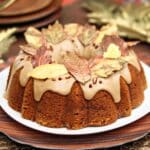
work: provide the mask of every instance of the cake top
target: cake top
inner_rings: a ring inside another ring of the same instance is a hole
[[[84,84],[89,81],[92,77],[96,76],[102,78],[106,78],[110,76],[117,71],[121,70],[124,66],[126,64],[133,58],[131,57],[136,57],[131,51],[127,43],[117,35],[116,27],[108,25],[98,30],[94,26],[86,25],[85,26],[78,24],[73,23],[64,25],[64,26],[57,22],[53,25],[49,25],[47,29],[43,29],[40,31],[32,27],[28,28],[25,34],[25,38],[28,44],[20,46],[21,50],[19,57],[23,55],[23,61],[30,61],[34,69],[28,73],[28,77],[29,76],[36,79],[41,79],[54,78],[62,76],[66,74],[70,74],[74,79],[78,81],[82,84]]]
[[[85,99],[90,100],[95,96],[98,91],[104,90],[110,93],[116,103],[120,101],[121,98],[120,93],[120,77],[123,77],[127,84],[130,84],[132,80],[130,71],[128,65],[129,64],[133,65],[139,72],[141,68],[138,60],[135,54],[129,46],[129,43],[127,43],[117,35],[116,27],[109,25],[104,27],[98,30],[93,26],[76,24],[74,23],[70,24],[62,25],[57,22],[53,25],[50,25],[47,29],[43,29],[40,31],[32,27],[28,28],[25,34],[25,38],[27,42],[26,45],[20,45],[21,50],[14,63],[11,70],[11,74],[10,81],[15,73],[20,69],[19,77],[20,85],[24,88],[30,79],[33,83],[34,99],[39,102],[43,94],[47,91],[51,91],[57,93],[61,95],[67,95],[70,93],[75,82],[78,82],[82,90]],[[9,90],[9,84],[8,87]]]

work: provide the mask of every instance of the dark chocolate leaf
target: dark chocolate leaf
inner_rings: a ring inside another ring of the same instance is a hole
[[[118,46],[123,56],[124,55],[127,53],[127,45],[125,41],[118,36],[114,35],[108,35],[104,36],[104,37],[102,41],[101,46],[104,51],[107,51],[107,47],[108,48],[110,44],[114,44]]]
[[[88,82],[86,81],[90,80],[90,71],[88,61],[86,59],[79,56],[74,52],[67,52],[67,53],[63,55],[63,63],[71,74],[80,82],[83,83]]]
[[[51,55],[52,49],[51,48],[47,48],[44,44],[44,46],[41,46],[38,50],[37,48],[36,55],[33,56],[33,58],[32,62],[34,66],[39,66],[44,64],[48,64],[52,63]]]

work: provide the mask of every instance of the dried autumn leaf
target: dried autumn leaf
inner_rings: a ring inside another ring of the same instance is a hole
[[[141,1],[140,5],[135,5],[135,3],[127,3],[124,5],[119,5],[115,3],[113,2],[115,1],[105,0],[106,1],[98,0],[85,0],[83,6],[90,11],[87,16],[90,23],[93,23],[99,25],[111,24],[111,23],[115,24],[118,30],[119,35],[123,37],[126,37],[130,39],[137,39],[143,41],[150,42],[150,36],[149,32],[150,26],[149,22],[150,20],[150,12],[149,5],[148,1],[145,0]],[[121,1],[126,2],[125,0],[123,1],[123,0]]]
[[[16,32],[17,29],[15,28],[9,28],[11,29],[3,30],[0,32],[0,56],[1,56],[6,53],[7,53],[7,52],[9,49],[10,45],[16,41],[17,40],[15,36],[12,35]]]
[[[84,83],[88,81],[89,79],[90,81],[90,72],[89,65],[87,60],[78,56],[76,53],[72,52],[67,52],[67,53],[63,55],[63,62],[66,67],[68,70],[76,79],[77,80],[82,83]]]

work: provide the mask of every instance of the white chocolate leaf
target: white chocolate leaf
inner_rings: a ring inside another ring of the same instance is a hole
[[[113,72],[120,70],[123,68],[123,63],[124,65],[125,61],[118,59],[119,60],[115,59],[101,59],[98,64],[91,68],[92,72],[92,74],[95,74],[101,77],[107,77],[112,74],[113,74]]]
[[[106,52],[104,52],[103,57],[105,58],[116,59],[120,57],[121,57],[121,51],[120,51],[118,46],[112,43],[108,46],[108,47]]]
[[[28,45],[21,45],[20,48],[22,51],[30,55],[36,55],[36,48],[32,47]]]
[[[97,45],[101,43],[105,35],[115,35],[117,32],[117,27],[115,25],[109,24],[104,26],[100,29],[100,30],[96,39],[95,39],[94,43]]]
[[[64,26],[64,30],[67,34],[71,36],[75,36],[78,32],[79,28],[79,24],[73,23],[69,23],[71,24],[68,24]]]
[[[28,44],[34,47],[39,48],[42,44],[41,39],[42,35],[40,31],[33,27],[29,27],[25,33],[24,36],[25,34],[25,38]]]
[[[61,76],[68,73],[68,72],[64,65],[60,64],[44,64],[46,65],[42,65],[37,67],[30,72],[29,72],[28,76],[38,79],[54,78]]]
[[[95,39],[97,35],[96,29],[93,25],[92,27],[85,27],[82,32],[79,36],[79,39],[83,45],[88,45]]]
[[[66,39],[66,33],[64,31],[63,27],[59,22],[55,22],[55,24],[51,26],[47,27],[49,28],[42,31],[42,32],[46,37],[47,41],[53,44],[57,44],[61,42]]]

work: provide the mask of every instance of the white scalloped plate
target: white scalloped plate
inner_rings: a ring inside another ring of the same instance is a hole
[[[115,122],[109,125],[108,125],[101,127],[89,127],[78,130],[69,130],[65,128],[50,128],[42,126],[32,121],[28,120],[25,119],[21,117],[21,114],[15,111],[11,108],[9,106],[6,99],[3,98],[4,93],[9,70],[9,68],[8,68],[4,70],[0,73],[0,104],[3,110],[12,118],[16,121],[30,128],[43,132],[55,134],[64,135],[82,135],[98,133],[104,132],[116,129],[122,127],[131,123],[141,118],[147,114],[150,113],[150,68],[146,65],[143,62],[142,64],[144,68],[148,84],[148,87],[144,94],[145,94],[145,98],[143,103],[137,108],[132,111],[132,115],[128,117],[126,117],[119,119]]]

